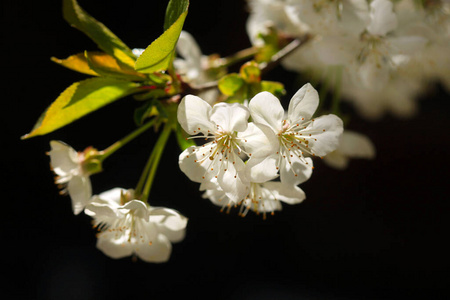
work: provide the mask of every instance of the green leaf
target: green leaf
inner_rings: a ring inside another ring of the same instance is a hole
[[[184,22],[188,12],[188,2],[186,5],[182,6],[184,9],[181,14],[177,17],[175,22],[169,26],[161,36],[151,43],[136,61],[135,66],[136,70],[143,73],[151,73],[159,71],[167,70],[171,64],[175,55],[175,48],[180,34],[184,24]],[[169,21],[175,19],[173,11],[168,18],[167,16],[165,23],[169,24]],[[181,3],[186,1],[179,0],[177,1],[172,1],[168,4],[175,7],[177,2]],[[182,11],[175,10],[179,13]]]
[[[183,151],[189,147],[192,146],[196,146],[195,141],[194,143],[193,139],[187,139],[189,136],[182,128],[180,124],[177,122],[176,132],[176,136],[178,144],[182,151]]]
[[[284,95],[285,95],[286,92],[283,84],[279,82],[269,81],[261,81],[261,91],[267,91],[273,94],[277,97],[279,98]]]
[[[143,81],[147,79],[146,75],[136,72],[134,69],[122,64],[113,57],[105,53],[101,52],[87,52],[86,50],[85,55],[89,67],[98,74],[102,76],[109,77],[126,80],[135,81]]]
[[[237,73],[231,73],[221,78],[218,82],[218,87],[221,92],[225,95],[229,96],[233,96],[241,87],[245,82]]]
[[[95,19],[84,11],[78,4],[76,0],[63,0],[63,15],[66,21],[70,24],[84,33],[90,38],[104,51],[130,67],[134,67],[135,56],[125,43],[124,43],[103,24]]]
[[[187,11],[189,5],[189,1],[187,0],[171,0],[168,4],[166,11],[164,25],[164,30],[166,30],[176,22],[180,15],[186,11]]]
[[[100,108],[121,98],[138,91],[138,84],[131,82],[109,78],[97,77],[74,83],[66,89],[47,109],[41,116],[30,133],[23,136],[22,139],[29,138],[34,136],[47,134],[68,124]]]

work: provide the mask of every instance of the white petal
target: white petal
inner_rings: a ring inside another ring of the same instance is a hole
[[[309,120],[317,109],[319,102],[319,97],[317,92],[311,84],[307,83],[301,88],[300,88],[292,98],[289,104],[288,113],[288,119],[290,123],[294,123],[299,122],[303,117],[305,120]]]
[[[312,123],[312,125],[306,129],[301,131],[305,135],[311,134],[312,139],[309,139],[309,147],[313,153],[317,156],[324,156],[329,153],[337,149],[339,144],[339,140],[343,131],[343,123],[341,119],[335,115],[331,114],[316,118]]]
[[[100,250],[106,255],[112,258],[117,259],[129,256],[133,254],[133,246],[131,243],[127,242],[126,237],[122,235],[121,238],[115,238],[113,233],[104,232],[99,234],[97,242],[96,247]]]
[[[287,159],[282,159],[280,166],[280,179],[282,183],[288,186],[294,186],[304,182],[310,178],[312,174],[313,167],[313,163],[312,159],[308,157],[303,159],[306,161],[304,162],[295,156],[291,158],[290,157],[291,163],[290,165],[286,160]]]
[[[273,131],[267,126],[260,124],[256,124],[252,122],[248,124],[247,130],[237,135],[243,140],[241,144],[244,148],[247,153],[251,154],[251,159],[258,158],[262,157],[262,158],[266,157],[271,154],[276,152],[279,147],[279,142],[277,137]]]
[[[54,172],[59,176],[63,176],[75,173],[77,173],[79,168],[79,164],[78,155],[76,151],[72,148],[66,144],[62,142],[52,140],[54,141],[50,141],[51,151],[49,151],[50,161],[52,167]]]
[[[428,40],[426,38],[419,36],[403,36],[390,38],[388,40],[390,48],[389,50],[391,54],[403,54],[410,55],[420,51],[424,48]]]
[[[218,175],[217,181],[220,187],[230,199],[233,203],[237,203],[241,200],[244,199],[248,192],[247,191],[248,182],[245,178],[243,173],[238,173],[233,164],[229,164],[227,171],[222,170]]]
[[[320,41],[315,44],[315,48],[317,52],[319,59],[323,62],[328,65],[345,65],[350,63],[357,55],[356,49],[359,41],[355,37],[337,36],[324,36]]]
[[[342,20],[341,24],[345,29],[345,31],[354,34],[358,34],[362,33],[370,21],[369,12],[369,8],[367,0],[344,0],[342,4],[342,10],[341,14],[342,16]]]
[[[139,200],[134,199],[126,203],[118,209],[124,213],[128,213],[128,212],[132,211],[134,215],[148,222],[149,218],[149,210],[147,205],[143,202]]]
[[[346,129],[342,135],[338,149],[338,151],[351,158],[362,158],[371,159],[375,157],[375,148],[373,144],[370,139],[366,136],[359,133],[347,130]]]
[[[211,144],[206,144],[209,146],[200,147],[192,146],[188,148],[181,153],[179,157],[179,165],[182,172],[192,181],[201,183],[202,182],[207,181],[214,177],[218,172],[220,168],[217,164],[218,164],[220,158],[215,158],[213,162],[209,159],[205,159],[205,156],[210,154]]]
[[[263,184],[263,187],[268,189],[271,193],[275,199],[282,201],[289,204],[297,204],[303,201],[306,197],[306,196],[303,190],[296,186],[291,186],[285,185],[280,182],[268,182]]]
[[[389,71],[390,66],[389,65],[382,56],[377,53],[372,53],[368,55],[360,67],[358,71],[362,82],[365,88],[371,89],[373,91],[379,90],[385,87],[389,80]]]
[[[176,211],[172,209],[162,208],[153,208],[151,212],[150,222],[154,223],[157,227],[159,232],[164,235],[172,242],[177,242],[181,241],[184,237],[188,219]]]
[[[148,262],[157,263],[162,263],[168,261],[172,250],[172,246],[170,242],[167,237],[162,234],[159,234],[156,239],[152,241],[151,245],[147,244],[140,245],[135,251],[138,257],[144,261]]]
[[[115,219],[119,217],[117,211],[99,198],[98,196],[94,196],[89,204],[86,206],[85,211],[86,214],[100,221],[111,220]]]
[[[397,17],[393,10],[393,5],[391,1],[385,0],[373,0],[370,5],[370,17],[371,21],[367,28],[370,33],[374,35],[385,36],[389,32],[393,30],[397,27]]]
[[[75,215],[79,214],[85,207],[89,201],[92,195],[92,190],[91,183],[89,177],[85,176],[75,176],[68,182],[68,192],[71,198],[72,204],[72,208]]]
[[[275,153],[263,159],[251,159],[247,164],[248,172],[248,176],[249,181],[256,183],[262,183],[274,179],[278,176],[278,167],[277,169],[278,154]]]
[[[324,157],[323,158],[324,163],[329,166],[336,169],[341,170],[343,170],[347,168],[349,163],[349,158],[337,150],[328,154]]]
[[[285,112],[280,102],[281,101],[269,92],[261,92],[256,95],[250,100],[249,105],[249,109],[251,113],[252,118],[254,122],[265,125],[271,128],[277,134],[282,128],[282,123]]]
[[[192,65],[195,65],[200,67],[201,63],[202,52],[201,51],[197,43],[191,34],[183,30],[180,34],[176,47],[177,52],[184,58],[187,60],[189,60]]]
[[[178,121],[184,130],[191,135],[195,135],[201,132],[207,135],[208,130],[212,132],[216,131],[215,125],[210,119],[212,109],[210,105],[205,101],[197,96],[191,95],[186,95],[181,101],[178,107],[177,115]]]
[[[236,131],[241,132],[246,130],[250,113],[247,108],[240,104],[236,103],[231,104],[227,103],[217,103],[213,108],[211,114],[211,120],[215,122],[215,124],[219,125],[221,130],[227,132],[232,132]]]

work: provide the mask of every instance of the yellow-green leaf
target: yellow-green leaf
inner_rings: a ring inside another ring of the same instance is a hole
[[[221,92],[225,95],[229,96],[233,96],[243,85],[245,83],[243,79],[236,73],[231,73],[221,78],[218,83],[218,87]]]
[[[78,4],[76,0],[63,0],[63,14],[66,21],[70,24],[84,33],[96,43],[102,50],[111,55],[123,63],[131,67],[134,66],[135,57],[131,50],[128,46],[124,43],[103,24],[95,19],[84,11]]]
[[[284,96],[286,92],[283,84],[279,82],[269,81],[261,81],[261,91],[267,91],[273,94],[278,97]]]
[[[135,81],[142,81],[147,79],[147,76],[141,73],[136,72],[135,70],[127,66],[122,64],[113,57],[105,53],[99,52],[85,52],[85,56],[87,60],[88,66],[97,73],[103,76],[108,77],[112,77],[120,79]]]
[[[150,73],[167,70],[170,65],[171,64],[175,54],[175,48],[186,18],[188,11],[186,5],[184,12],[182,12],[173,24],[159,37],[155,41],[151,43],[136,61],[135,66],[136,70],[143,73]]]
[[[97,73],[90,68],[87,61],[84,53],[77,53],[79,54],[72,55],[64,59],[59,59],[51,56],[51,60],[56,63],[72,70],[82,73],[94,76],[98,76],[98,73]]]
[[[109,78],[97,77],[74,83],[63,92],[47,109],[41,116],[30,133],[23,136],[22,139],[28,138],[49,133],[66,125],[100,108],[121,98],[138,91],[138,84],[132,82]]]

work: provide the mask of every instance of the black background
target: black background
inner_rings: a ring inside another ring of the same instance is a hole
[[[45,154],[52,139],[63,140],[79,151],[90,145],[103,149],[135,128],[131,114],[137,105],[132,98],[123,99],[49,135],[21,141],[19,137],[29,131],[43,110],[70,84],[87,77],[51,63],[50,56],[61,58],[86,50],[96,50],[94,43],[63,20],[60,1],[24,1],[2,0],[2,115],[1,119],[3,156],[0,161],[3,174],[1,205],[2,268],[5,299],[167,299],[177,296],[194,299],[448,299],[450,267],[448,237],[450,204],[448,195],[449,97],[439,86],[430,88],[429,95],[421,97],[419,115],[407,121],[387,116],[378,122],[369,122],[358,118],[350,106],[344,108],[352,117],[349,128],[368,135],[377,146],[377,157],[374,161],[354,160],[345,172],[336,171],[317,161],[313,177],[302,186],[308,198],[300,205],[288,206],[266,220],[252,214],[240,219],[233,210],[230,216],[219,212],[219,208],[202,198],[196,183],[192,183],[179,171],[177,161],[178,149],[173,139],[164,155],[150,200],[151,204],[170,207],[178,210],[189,218],[186,239],[174,246],[170,262],[163,264],[149,264],[127,258],[113,261],[95,248],[95,233],[87,216],[71,214],[70,198],[59,196],[49,169],[49,158]],[[246,10],[244,1],[192,1],[184,28],[195,36],[205,54],[229,55],[250,45],[245,32]],[[80,5],[93,16],[105,24],[130,47],[145,47],[161,34],[166,1],[142,1],[80,0]],[[105,172],[92,177],[94,194],[116,187],[134,187],[156,136],[145,134],[104,162]],[[294,85],[294,75],[278,68],[265,78],[286,82],[288,100],[299,87]]]

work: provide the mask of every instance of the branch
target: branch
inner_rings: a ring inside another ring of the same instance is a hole
[[[313,37],[307,33],[303,36],[295,39],[278,52],[274,54],[269,62],[265,62],[258,64],[262,74],[266,73],[275,67],[280,63],[282,59],[286,57],[301,46],[303,45]],[[208,82],[198,85],[192,85],[190,86],[193,91],[197,92],[214,88],[218,86],[218,80],[214,81]]]

